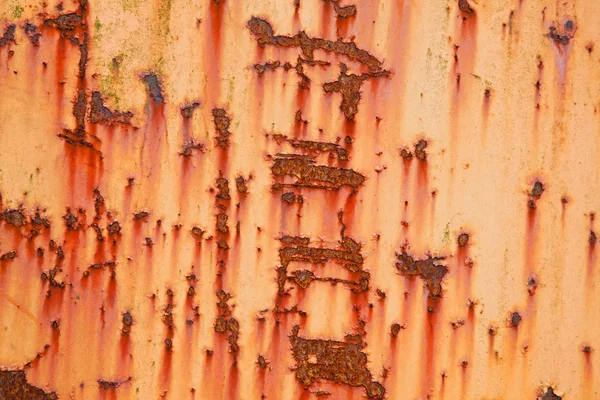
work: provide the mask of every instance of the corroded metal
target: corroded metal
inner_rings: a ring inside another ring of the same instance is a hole
[[[599,399],[600,302],[597,222],[600,155],[600,65],[598,52],[600,5],[597,1],[529,2],[374,0],[183,1],[91,0],[50,1],[9,0],[0,3],[0,398],[13,399],[254,399]]]

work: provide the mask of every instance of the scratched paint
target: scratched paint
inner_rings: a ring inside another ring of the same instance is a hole
[[[593,1],[530,1],[295,0],[254,2],[225,0],[87,0],[48,1],[11,0],[0,3],[0,397],[10,399],[243,399],[264,398],[287,399],[591,399],[600,398],[598,232],[600,149],[600,3]]]

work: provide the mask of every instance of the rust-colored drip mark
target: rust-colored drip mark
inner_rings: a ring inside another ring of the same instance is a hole
[[[292,282],[305,290],[313,281],[329,282],[333,284],[342,283],[350,287],[352,291],[358,293],[368,291],[370,283],[370,274],[362,269],[364,259],[360,253],[361,245],[348,236],[343,237],[338,249],[309,247],[309,238],[289,236],[284,236],[280,240],[283,245],[278,252],[281,264],[277,271],[278,294],[283,295],[287,293],[286,282]],[[356,280],[344,279],[329,277],[316,277],[313,272],[306,270],[298,270],[288,273],[288,269],[291,263],[296,261],[306,262],[316,265],[332,261],[342,264],[344,268],[353,274],[357,274]]]
[[[351,42],[345,42],[340,38],[334,42],[326,39],[309,37],[304,31],[300,31],[296,35],[292,36],[275,35],[272,26],[268,21],[257,17],[253,17],[248,21],[247,26],[254,35],[257,41],[260,46],[271,45],[285,47],[296,47],[300,48],[304,56],[309,60],[314,60],[314,50],[321,49],[327,52],[333,52],[347,57],[368,66],[371,72],[377,72],[381,70],[382,62],[364,50],[357,47],[355,43]]]
[[[131,125],[131,119],[133,115],[132,111],[122,112],[116,110],[112,111],[104,105],[101,93],[97,91],[93,91],[90,103],[89,122],[93,124],[98,124],[98,123],[112,126],[116,124]]]
[[[417,260],[411,255],[407,254],[408,246],[404,244],[396,255],[398,261],[395,265],[402,276],[413,277],[418,276],[425,281],[426,286],[429,292],[429,298],[436,299],[442,296],[442,281],[444,277],[448,272],[448,268],[438,262],[445,259],[445,257],[427,255],[427,259]]]
[[[2,37],[0,37],[0,47],[6,46],[10,43],[16,44],[15,35],[16,29],[16,25],[14,24],[10,24],[6,28]]]
[[[47,392],[42,389],[29,384],[27,381],[26,373],[22,370],[0,370],[0,398],[4,399],[43,400],[58,400],[58,395],[54,392]]]
[[[221,149],[226,150],[229,145],[229,136],[232,134],[229,130],[231,119],[228,115],[225,109],[221,108],[213,108],[212,113],[214,120],[215,128],[217,132],[217,136],[215,138],[216,143]]]
[[[357,14],[357,10],[355,5],[341,6],[339,4],[339,0],[325,0],[332,2],[334,5],[334,11],[336,12],[337,18],[346,18],[353,17]]]
[[[233,355],[233,366],[237,366],[237,361],[239,349],[238,341],[239,337],[239,323],[236,319],[232,317],[232,311],[228,302],[232,296],[223,290],[219,290],[216,295],[219,300],[217,306],[219,311],[218,316],[215,321],[214,330],[218,333],[224,333],[229,332],[228,341],[230,350]]]
[[[386,70],[377,70],[376,72],[364,73],[360,75],[352,74],[347,74],[348,68],[344,63],[340,63],[340,75],[336,81],[328,82],[324,83],[323,86],[325,93],[337,92],[342,95],[342,101],[340,105],[340,109],[343,113],[348,121],[354,121],[355,116],[358,112],[358,104],[361,98],[360,89],[364,81],[371,78],[384,77],[390,77],[390,72]]]
[[[158,77],[154,72],[150,71],[142,75],[141,79],[145,83],[149,97],[157,104],[161,104],[164,103],[164,98],[161,84]]]
[[[290,184],[277,183],[273,185],[273,189],[277,190],[286,186],[324,189],[337,191],[343,186],[349,186],[353,188],[357,188],[364,182],[365,178],[363,175],[351,169],[338,168],[321,165],[315,165],[315,160],[311,157],[303,155],[285,154],[278,154],[272,167],[272,172],[275,177],[293,176],[297,178],[295,182]]]
[[[372,374],[367,367],[367,355],[362,351],[364,344],[360,335],[346,335],[344,342],[340,341],[316,339],[308,339],[298,336],[300,327],[295,325],[290,336],[290,341],[294,358],[296,362],[295,373],[296,379],[303,385],[307,387],[319,380],[327,380],[356,387],[361,386],[365,388],[367,396],[371,399],[383,399],[385,395],[385,388],[378,382],[373,380]]]

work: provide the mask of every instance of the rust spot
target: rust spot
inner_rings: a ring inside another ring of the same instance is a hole
[[[273,134],[272,137],[279,144],[285,141],[289,143],[294,149],[300,150],[310,154],[321,153],[329,153],[330,158],[336,157],[340,161],[348,161],[348,151],[344,148],[335,143],[315,141],[301,140],[293,138],[288,138],[287,136],[279,134]]]
[[[155,103],[159,104],[164,103],[163,91],[158,77],[155,72],[148,72],[142,75],[142,80],[146,85],[148,93],[151,98]]]
[[[79,224],[79,219],[76,215],[72,213],[71,208],[67,208],[66,210],[66,214],[62,217],[68,230],[70,231],[74,231],[79,230],[82,226],[81,222]]]
[[[0,370],[0,398],[7,399],[47,400],[58,400],[58,395],[54,392],[47,392],[40,388],[33,386],[27,382],[26,373],[22,370]]]
[[[337,92],[342,95],[342,101],[340,105],[340,108],[348,121],[354,121],[354,117],[358,112],[358,104],[361,98],[360,89],[364,81],[371,78],[382,77],[390,77],[390,72],[386,70],[368,73],[364,73],[360,75],[352,74],[347,74],[348,68],[344,63],[340,63],[340,74],[336,81],[328,82],[324,83],[323,86],[325,93]]]
[[[428,145],[427,141],[423,139],[420,139],[415,145],[415,154],[417,158],[421,161],[425,161],[427,157],[427,153],[425,151]]]
[[[183,118],[190,118],[192,117],[194,112],[200,105],[200,103],[196,101],[197,102],[193,102],[185,104],[180,107],[180,112]]]
[[[567,20],[562,27],[551,26],[547,35],[545,36],[551,39],[556,43],[566,45],[573,38],[577,28],[572,20]]]
[[[23,28],[26,35],[34,46],[39,46],[39,38],[41,37],[41,33],[38,31],[37,26],[27,21],[24,26]]]
[[[120,223],[117,221],[113,221],[113,222],[108,224],[107,227],[108,234],[112,236],[120,234],[121,228]]]
[[[133,324],[133,318],[131,313],[127,311],[128,312],[123,313],[122,322],[122,332],[123,334],[127,334],[131,331],[131,327]]]
[[[228,138],[231,134],[229,130],[231,119],[228,115],[225,109],[221,108],[214,108],[212,111],[215,127],[217,131],[217,135],[215,138],[217,144],[222,150],[226,149],[229,145],[229,140]]]
[[[113,389],[111,390],[117,389],[122,383],[133,380],[132,379],[132,377],[130,377],[125,381],[108,380],[100,378],[97,381],[100,389],[108,390]]]
[[[469,239],[469,234],[465,233],[462,233],[458,236],[457,241],[459,247],[464,247],[468,245]]]
[[[104,105],[101,93],[93,90],[90,105],[89,121],[93,124],[105,124],[111,126],[117,124],[130,125],[133,113],[129,111],[125,112],[121,112],[117,110],[112,111]]]
[[[467,0],[458,0],[458,6],[460,10],[464,13],[469,15],[474,14],[475,10],[474,12],[473,8],[472,8]]]
[[[343,186],[349,186],[356,188],[364,182],[365,178],[363,175],[351,169],[338,168],[321,165],[315,165],[315,160],[311,157],[302,155],[286,154],[278,154],[274,161],[272,168],[272,172],[276,177],[289,176],[293,176],[297,178],[296,182],[288,186],[313,188],[334,190],[338,190]],[[287,185],[278,185],[273,187],[276,188]]]
[[[390,329],[390,333],[392,337],[397,337],[400,331],[406,328],[404,324],[401,325],[397,323],[393,323],[395,324],[392,324]]]
[[[0,261],[5,261],[12,260],[17,257],[17,252],[14,250],[5,253],[1,256],[0,257]]]
[[[530,195],[535,198],[540,198],[543,193],[545,189],[543,183],[539,181],[536,181],[531,191]]]
[[[230,305],[228,303],[231,297],[231,295],[223,290],[219,290],[216,297],[220,300],[217,304],[219,314],[215,322],[214,328],[217,333],[224,333],[229,332],[228,341],[230,350],[233,355],[234,360],[233,365],[237,365],[237,360],[239,349],[238,341],[239,337],[239,324],[237,320],[231,316],[232,312]]]
[[[203,235],[204,235],[205,231],[200,228],[195,226],[191,229],[191,233],[194,237],[198,239],[202,239]]]
[[[216,217],[216,227],[217,231],[223,234],[225,234],[229,233],[229,229],[227,223],[228,219],[228,215],[224,213],[218,213]]]
[[[355,16],[357,12],[356,6],[354,5],[342,6],[339,5],[339,0],[324,0],[333,3],[334,9],[335,12],[338,18],[347,18]]]
[[[247,194],[248,192],[248,188],[247,184],[248,180],[247,180],[241,175],[239,175],[236,179],[236,188],[238,192],[239,193],[243,194]]]
[[[290,336],[290,341],[294,358],[296,360],[295,377],[305,386],[311,386],[316,380],[327,380],[356,387],[361,386],[365,388],[367,396],[371,399],[384,399],[385,389],[379,382],[374,381],[372,375],[367,367],[367,356],[362,350],[364,346],[360,335],[347,335],[344,342],[331,340],[309,339],[298,336],[300,327],[295,325]]]
[[[25,216],[20,209],[6,209],[2,214],[2,219],[4,219],[7,223],[16,227],[20,227],[25,225],[26,221]]]
[[[187,158],[191,156],[194,150],[195,150],[201,153],[205,153],[206,151],[206,146],[202,143],[197,142],[193,139],[191,139],[191,140],[185,143],[184,144],[180,153],[179,154]]]
[[[73,13],[62,14],[55,18],[49,18],[44,21],[44,25],[48,27],[53,27],[59,30],[62,37],[70,37],[77,28],[83,26],[83,17],[79,13],[71,12]]]
[[[465,321],[462,319],[458,319],[450,322],[452,329],[456,330],[457,329],[461,327],[465,324]]]
[[[359,62],[368,66],[371,71],[380,71],[382,62],[364,50],[357,47],[355,43],[351,42],[345,42],[340,38],[334,42],[326,39],[309,37],[303,30],[293,36],[285,36],[275,35],[271,24],[265,20],[257,17],[253,17],[248,21],[247,26],[254,35],[257,41],[260,46],[271,45],[285,47],[299,47],[305,57],[309,60],[314,60],[314,50],[321,49],[327,52],[332,52],[346,56],[351,59]]]
[[[313,281],[329,282],[333,284],[342,283],[350,287],[353,292],[363,292],[369,290],[370,274],[362,269],[364,259],[360,253],[361,245],[349,237],[343,237],[338,249],[315,247],[310,247],[308,238],[287,236],[280,239],[283,245],[279,251],[281,265],[277,270],[278,293],[283,296],[286,292],[285,283],[289,281],[303,288],[307,288]],[[344,268],[353,274],[357,274],[357,280],[342,279],[330,277],[317,277],[309,270],[296,270],[288,274],[288,268],[292,262],[308,262],[316,265],[323,264],[329,261],[333,261],[342,264]]]
[[[562,400],[562,397],[555,394],[554,390],[552,387],[548,387],[545,394],[544,393],[540,400]]]
[[[134,214],[134,218],[136,221],[145,220],[149,217],[149,213],[146,211],[141,211],[139,212]]]
[[[264,357],[265,356],[259,355],[257,361],[257,363],[261,369],[266,369],[268,363]]]
[[[516,312],[512,312],[509,319],[510,325],[514,327],[518,327],[522,319],[522,317],[519,313],[515,311]]]
[[[436,299],[442,296],[442,288],[441,284],[444,277],[448,272],[448,268],[438,262],[445,259],[445,257],[434,257],[428,254],[425,259],[417,260],[411,255],[407,253],[408,247],[404,244],[396,255],[398,261],[395,265],[401,275],[409,277],[418,276],[425,281],[426,286],[429,292],[429,298]]]
[[[7,44],[11,42],[14,44],[16,44],[15,36],[16,26],[15,24],[10,24],[5,30],[3,35],[0,39],[0,47],[6,46]]]
[[[538,280],[536,276],[533,276],[528,280],[527,285],[527,289],[530,296],[534,295],[538,286]]]

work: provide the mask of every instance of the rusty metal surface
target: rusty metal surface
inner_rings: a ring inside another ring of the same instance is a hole
[[[595,214],[600,209],[600,48],[600,3],[592,0],[542,1],[287,0],[283,1],[87,0],[56,2],[5,0],[0,9],[0,399],[361,399],[600,399],[600,283]]]

